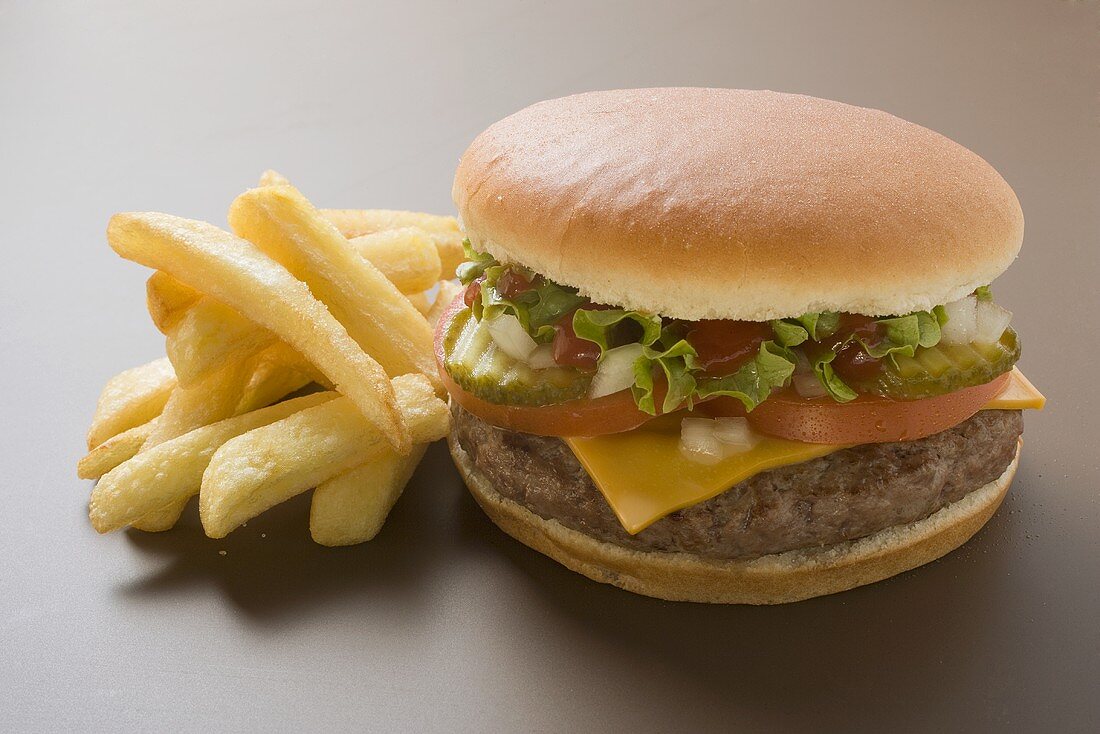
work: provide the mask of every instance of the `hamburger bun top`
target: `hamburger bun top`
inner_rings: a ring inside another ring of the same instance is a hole
[[[480,133],[461,158],[454,183],[453,197],[473,245],[505,262],[516,262],[600,302],[686,319],[720,318],[758,321],[826,310],[878,315],[902,314],[956,300],[1001,274],[1017,255],[1023,236],[1023,217],[1017,198],[1002,177],[981,157],[937,133],[884,112],[801,95],[762,91],[694,88],[661,88],[591,92],[538,103],[508,117]]]

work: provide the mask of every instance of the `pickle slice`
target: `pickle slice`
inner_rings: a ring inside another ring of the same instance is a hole
[[[493,341],[487,328],[473,316],[469,309],[463,309],[454,316],[443,336],[444,368],[450,377],[463,389],[490,403],[523,406],[536,406],[553,404],[583,397],[587,394],[591,380],[591,375],[570,367],[555,367],[535,369],[506,355]]]
[[[1005,331],[998,342],[985,344],[954,345],[942,344],[932,347],[919,347],[912,358],[895,354],[893,360],[883,360],[881,373],[871,380],[849,381],[850,386],[859,392],[876,394],[894,399],[907,400],[931,397],[986,383],[1011,369],[1020,356],[1020,347],[1016,332],[1010,328]]]

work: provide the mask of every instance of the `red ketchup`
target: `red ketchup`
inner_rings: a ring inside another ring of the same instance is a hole
[[[498,293],[505,298],[511,299],[518,295],[531,289],[533,285],[533,281],[529,280],[521,273],[512,269],[507,269],[501,273],[497,279],[495,286]]]
[[[731,374],[757,354],[763,341],[775,337],[769,322],[757,322],[722,320],[704,320],[689,324],[686,339],[697,352],[696,362],[707,376],[722,376]]]
[[[467,308],[472,307],[475,300],[480,293],[482,284],[485,279],[484,276],[480,276],[468,284],[463,294],[463,301]]]
[[[566,315],[554,324],[555,334],[552,343],[552,354],[554,360],[558,365],[575,367],[584,370],[595,370],[600,352],[599,345],[591,341],[576,336],[573,326],[573,318],[575,311]]]
[[[875,378],[881,367],[881,360],[867,354],[858,341],[851,341],[839,350],[831,364],[833,369],[840,378],[846,381],[850,380],[855,382],[871,380]],[[872,346],[880,341],[879,327],[877,321],[872,317],[856,314],[841,314],[838,329],[831,341],[824,342],[831,348],[836,346],[851,334]]]
[[[559,365],[575,367],[584,370],[595,370],[600,353],[600,347],[595,343],[577,336],[573,328],[573,320],[576,310],[608,310],[615,307],[594,303],[588,303],[570,312],[561,318],[554,324],[555,334],[552,344],[554,361]]]

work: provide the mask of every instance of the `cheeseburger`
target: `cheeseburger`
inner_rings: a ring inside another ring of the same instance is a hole
[[[1043,399],[1014,366],[1022,349],[1009,312],[997,303],[989,284],[1016,258],[1024,232],[1021,208],[1010,186],[984,159],[935,132],[880,111],[804,96],[763,91],[679,88],[593,92],[535,104],[491,126],[460,158],[453,195],[468,237],[467,260],[457,273],[465,288],[438,324],[436,357],[452,398],[451,451],[473,497],[504,532],[587,577],[642,594],[673,600],[765,604],[794,601],[874,582],[937,559],[971,538],[999,507],[1018,464],[1023,409],[1042,407]]]

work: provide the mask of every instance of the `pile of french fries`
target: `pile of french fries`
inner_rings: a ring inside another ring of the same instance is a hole
[[[198,494],[201,523],[208,536],[220,539],[266,509],[313,488],[309,530],[316,543],[332,546],[362,543],[377,534],[429,444],[447,434],[449,415],[432,353],[432,326],[459,289],[451,279],[462,256],[462,236],[455,218],[391,210],[318,210],[281,175],[268,170],[257,187],[237,197],[229,210],[230,233],[210,224],[157,213],[124,213],[110,219],[107,241],[118,254],[155,270],[147,283],[148,313],[166,338],[166,357],[118,374],[103,388],[88,435],[89,453],[77,464],[80,477],[97,480],[88,508],[92,525],[101,533],[129,526],[152,532],[173,528],[189,499]]]

